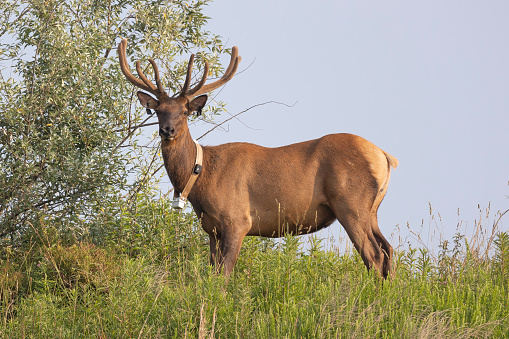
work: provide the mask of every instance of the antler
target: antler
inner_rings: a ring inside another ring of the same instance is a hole
[[[118,47],[119,60],[121,69],[126,78],[133,84],[138,87],[154,95],[158,98],[166,93],[163,88],[160,80],[158,68],[156,64],[153,59],[148,59],[152,66],[154,70],[155,79],[157,87],[145,76],[141,69],[139,59],[136,63],[137,72],[141,80],[132,75],[127,62],[126,55],[127,39],[125,38],[121,40],[121,41]]]
[[[227,82],[232,79],[236,71],[241,60],[241,58],[238,54],[238,50],[237,46],[232,47],[231,59],[229,65],[226,70],[223,76],[218,80],[210,84],[204,85],[206,81],[208,73],[209,67],[208,62],[205,62],[205,66],[202,78],[200,82],[196,86],[190,90],[188,90],[190,82],[192,72],[192,68],[194,60],[194,53],[190,58],[188,65],[187,76],[184,85],[180,94],[180,96],[197,96],[201,94],[209,92],[222,86]]]

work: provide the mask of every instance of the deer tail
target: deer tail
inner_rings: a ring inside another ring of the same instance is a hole
[[[397,159],[391,155],[386,152],[384,152],[385,155],[388,161],[389,165],[395,169],[398,165],[399,163]]]

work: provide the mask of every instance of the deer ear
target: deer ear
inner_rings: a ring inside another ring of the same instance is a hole
[[[206,95],[202,95],[193,99],[189,104],[189,112],[197,112],[198,115],[200,115],[202,110],[205,105],[208,98],[208,96]]]
[[[146,108],[155,109],[159,106],[159,102],[153,98],[149,95],[143,92],[139,91],[138,90],[137,95],[142,106]]]

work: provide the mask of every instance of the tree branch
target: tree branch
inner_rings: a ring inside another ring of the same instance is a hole
[[[272,103],[275,104],[283,105],[287,107],[292,107],[296,104],[295,103],[291,105],[275,101],[267,101],[269,102],[260,103],[252,106],[236,114],[231,116],[231,117],[216,125],[196,139],[197,141],[201,139],[214,130],[227,122],[248,111],[256,107],[261,106]]]

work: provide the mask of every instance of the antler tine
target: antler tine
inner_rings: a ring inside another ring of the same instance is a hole
[[[203,87],[206,81],[208,74],[209,68],[209,64],[206,60],[202,78],[198,84],[193,88],[184,94],[187,96],[192,96]]]
[[[140,65],[140,61],[136,61],[136,68],[139,76],[144,83],[154,91],[156,91],[160,93],[160,94],[165,93],[165,92],[160,81],[160,78],[158,68],[154,60],[150,58],[148,60],[151,64],[154,70],[154,74],[157,87],[153,85],[153,83],[146,77],[141,69]]]
[[[120,66],[123,73],[128,80],[134,85],[145,91],[149,92],[157,97],[165,94],[160,81],[158,68],[154,61],[150,58],[149,61],[154,69],[155,76],[157,87],[152,84],[146,77],[141,70],[139,61],[136,62],[136,67],[138,74],[142,80],[139,79],[132,75],[128,65],[126,56],[127,40],[125,37],[119,44],[118,49]]]
[[[186,92],[188,92],[188,90],[190,83],[192,75],[192,69],[194,61],[195,56],[196,55],[192,54],[189,61],[187,71],[186,79],[182,88],[181,93],[180,91],[180,96],[186,96]]]
[[[233,46],[232,50],[231,57],[229,65],[225,71],[223,77],[230,72],[231,72],[234,62],[238,55],[238,48],[237,46]],[[240,63],[240,60],[239,61]]]
[[[150,58],[148,59],[152,66],[154,70],[154,74],[157,87],[158,91],[162,93],[166,93],[165,92],[161,83],[159,73],[158,67],[153,59]]]
[[[136,69],[138,74],[141,79],[145,84],[145,85],[151,89],[151,91],[156,91],[156,88],[150,80],[146,77],[141,69],[140,64],[140,60],[136,61]]]
[[[122,71],[126,78],[134,85],[144,90],[150,91],[150,89],[141,81],[132,75],[127,62],[126,55],[127,39],[123,38],[125,39],[122,39],[118,47],[119,61],[121,68]]]
[[[192,94],[196,96],[201,94],[209,92],[224,85],[226,83],[233,77],[237,70],[237,69],[242,57],[238,56],[238,49],[235,45],[232,50],[232,54],[229,66],[227,68],[223,76],[218,80],[212,83],[205,85],[198,89]]]

